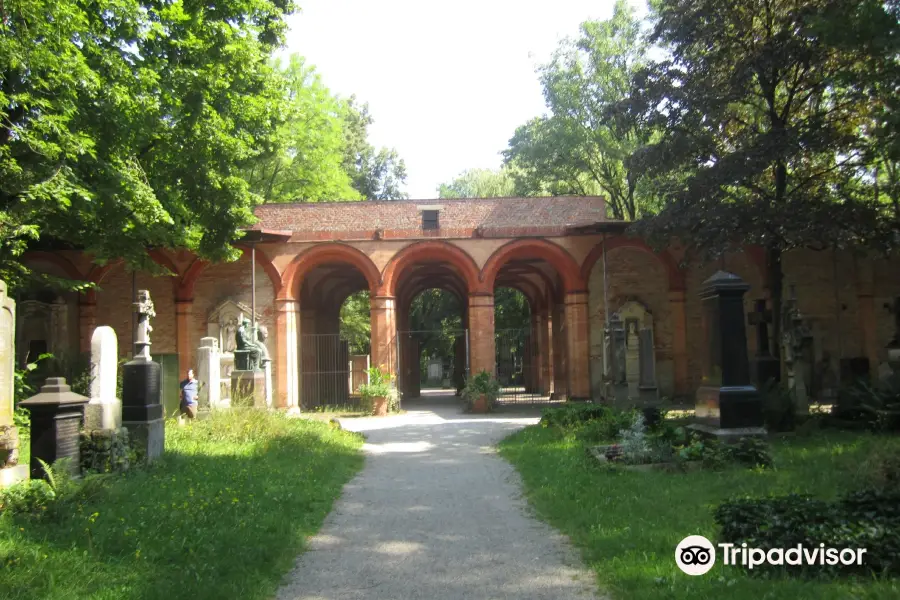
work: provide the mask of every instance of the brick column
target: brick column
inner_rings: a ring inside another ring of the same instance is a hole
[[[370,313],[371,337],[371,365],[379,367],[392,375],[397,375],[395,298],[388,296],[372,296],[370,302],[371,306]]]
[[[689,391],[688,370],[688,357],[686,327],[686,296],[684,290],[670,290],[668,294],[669,305],[673,321],[673,348],[674,394],[679,395],[687,395]]]
[[[191,336],[193,300],[176,300],[175,304],[176,314],[176,350],[178,355],[179,367],[179,377],[183,377],[187,369],[197,367],[194,363],[194,344],[192,344]]]
[[[872,263],[869,259],[862,261],[856,261],[856,285],[858,308],[859,325],[862,341],[862,350],[865,356],[869,359],[870,373],[873,378],[877,377],[881,354],[877,339],[877,324],[874,297],[874,276]]]
[[[553,358],[552,335],[552,322],[548,308],[543,308],[540,313],[539,318],[539,337],[540,367],[541,393],[548,396],[552,393],[553,379]]]
[[[96,304],[92,302],[88,302],[82,298],[79,304],[79,351],[82,353],[91,353],[91,339],[93,331],[96,327]],[[128,349],[123,347],[122,339],[118,343],[120,353],[125,353]]]
[[[551,326],[550,330],[552,350],[553,399],[562,399],[568,396],[568,371],[566,366],[565,319],[565,313],[564,306],[553,304],[552,309]]]
[[[494,295],[473,295],[469,297],[468,312],[468,319],[470,347],[470,376],[474,376],[484,370],[496,376],[496,361],[494,311]]]
[[[278,393],[274,398],[274,403],[277,408],[293,409],[299,406],[299,354],[297,313],[298,307],[295,301],[287,299],[276,299],[276,314],[275,318],[276,332],[276,346],[273,358],[276,382]]]
[[[571,292],[566,294],[565,303],[566,335],[566,345],[569,389],[568,398],[582,400],[591,398],[590,384],[588,299],[588,292]]]
[[[298,404],[308,407],[313,406],[317,399],[319,388],[315,375],[318,371],[318,363],[316,338],[312,336],[320,332],[316,328],[317,320],[317,313],[314,309],[304,308],[301,303],[298,307],[300,338],[299,349],[300,363],[298,380],[300,387],[300,393],[298,397]]]

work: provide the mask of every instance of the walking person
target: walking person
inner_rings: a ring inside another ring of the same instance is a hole
[[[190,368],[187,372],[187,378],[180,383],[181,396],[180,407],[181,416],[190,419],[195,419],[197,415],[198,403],[197,399],[200,383],[194,376],[194,371]]]

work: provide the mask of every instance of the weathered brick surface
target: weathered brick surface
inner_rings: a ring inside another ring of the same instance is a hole
[[[377,230],[381,239],[404,238],[413,237],[423,239],[473,236],[478,228],[484,235],[508,237],[561,234],[566,227],[584,225],[605,220],[605,203],[600,197],[555,197],[551,198],[518,198],[371,202],[359,203],[328,203],[270,204],[257,207],[255,213],[259,220],[255,228],[293,232],[292,241],[346,239],[371,239]],[[440,206],[439,229],[434,231],[423,231],[420,206]]]
[[[666,272],[659,260],[645,251],[636,248],[620,247],[609,251],[607,258],[607,268],[608,296],[611,314],[629,300],[635,300],[644,305],[654,318],[654,341],[656,346],[657,378],[661,394],[671,396],[674,390],[673,349],[673,320],[670,313]],[[594,266],[589,276],[589,305],[591,376],[595,393],[599,390],[603,371],[603,330],[605,326],[605,309],[603,289],[603,262],[601,258]]]
[[[595,198],[537,198],[533,199],[451,200],[339,204],[269,205],[258,208],[261,228],[294,231],[293,242],[264,245],[275,272],[282,275],[296,256],[314,246],[313,240],[347,241],[373,262],[375,272],[383,275],[399,252],[418,240],[440,237],[472,258],[482,277],[470,275],[469,279],[483,282],[484,268],[493,255],[516,236],[542,236],[561,247],[582,265],[600,242],[599,235],[566,236],[567,227],[602,221],[603,202]],[[877,363],[886,359],[884,347],[894,334],[893,299],[900,295],[900,261],[872,260],[846,253],[800,251],[784,255],[785,296],[795,284],[801,310],[812,324],[818,357],[827,349],[834,358],[868,355]],[[704,280],[721,268],[738,274],[752,286],[745,298],[745,312],[751,311],[757,298],[768,297],[760,267],[745,253],[736,253],[709,264],[693,264],[684,270],[684,287],[654,255],[636,248],[620,247],[608,251],[609,300],[612,311],[631,298],[643,303],[653,315],[658,379],[663,396],[680,390],[689,393],[699,382],[702,350],[700,289]],[[237,262],[210,266],[196,281],[192,306],[182,305],[181,328],[187,328],[188,339],[177,340],[178,321],[171,278],[139,274],[137,288],[150,290],[156,306],[152,353],[172,353],[184,348],[195,349],[207,331],[207,315],[222,301],[229,298],[250,304],[249,257]],[[583,338],[569,333],[583,321],[576,308],[567,312],[559,296],[541,315],[541,384],[562,393],[581,385],[569,379],[585,370],[569,361]],[[90,327],[105,324],[115,327],[123,355],[131,349],[131,275],[120,266],[112,268],[101,283],[95,307],[72,308],[71,332],[81,335],[81,348],[89,347]],[[602,333],[604,313],[601,260],[587,273],[590,370],[595,389],[602,373]],[[257,308],[270,333],[270,349],[284,366],[290,343],[276,327],[275,289],[265,270],[257,267]],[[473,368],[493,368],[493,337],[478,333],[493,330],[493,311],[475,303],[471,314]],[[309,304],[304,308],[302,299],[277,321],[283,332],[290,326],[294,346],[298,337],[315,327],[318,332],[334,331],[336,306],[310,319]],[[373,359],[396,363],[390,343],[401,316],[392,309],[373,312]],[[65,251],[56,257],[38,253],[28,259],[37,270],[85,277],[92,267],[84,255]],[[535,262],[541,274],[524,270],[513,276],[536,296],[554,297],[545,290],[546,283],[560,287],[555,268]],[[422,232],[419,205],[441,205],[441,229],[435,234]],[[184,273],[195,257],[185,252],[171,252],[155,257]],[[313,288],[331,289],[332,283],[311,274],[307,280]],[[277,382],[298,382],[297,372],[277,372]],[[748,327],[747,337],[750,354],[756,351],[756,333]],[[305,353],[293,347],[292,362],[301,363]],[[428,255],[421,255],[409,267],[431,262]],[[284,395],[281,405],[296,401],[296,395]],[[541,258],[511,255],[512,260]],[[506,277],[503,285],[516,285]],[[314,273],[329,273],[327,267]]]
[[[125,271],[122,266],[114,266],[100,284],[97,294],[95,326],[109,325],[116,331],[120,355],[124,356],[133,351],[132,322],[132,274]],[[144,273],[138,273],[136,279],[136,290],[148,289],[157,315],[150,321],[153,328],[150,338],[152,343],[151,354],[168,354],[176,352],[176,321],[175,304],[171,277],[165,276],[153,277]]]

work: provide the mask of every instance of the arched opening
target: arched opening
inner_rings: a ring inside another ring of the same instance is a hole
[[[303,410],[314,410],[326,407],[357,407],[360,400],[356,392],[360,384],[366,382],[366,371],[370,363],[371,332],[369,312],[369,283],[364,273],[354,265],[341,262],[327,262],[317,265],[306,272],[300,282],[299,300],[299,345],[300,405]]]
[[[527,322],[524,310],[520,310],[517,323],[497,322],[495,332],[495,348],[497,375],[503,387],[502,403],[545,403],[588,394],[589,381],[587,374],[587,348],[578,349],[583,336],[579,337],[578,307],[572,301],[585,294],[577,262],[561,246],[540,240],[518,240],[500,248],[488,260],[483,271],[484,282],[494,291],[495,320],[499,318],[505,307],[513,298],[519,299],[520,306],[528,305]],[[515,290],[515,296],[505,290]]]
[[[445,396],[449,399],[462,390],[469,368],[468,307],[472,286],[477,284],[477,271],[472,260],[459,249],[447,243],[430,242],[412,245],[401,251],[387,267],[384,278],[386,289],[395,296],[395,322],[392,328],[391,355],[398,388],[404,401],[421,397]],[[423,395],[423,385],[427,391]]]
[[[524,293],[515,288],[497,286],[495,290],[494,299],[495,331],[496,376],[501,388],[501,402],[532,400],[538,399],[540,395],[533,372],[537,366],[535,331],[532,325],[532,311],[529,300]]]
[[[408,310],[408,329],[398,331],[402,366],[400,386],[405,398],[411,399],[426,395],[435,395],[440,390],[456,393],[463,387],[467,369],[465,315],[464,302],[457,294],[440,288],[428,288],[417,293],[410,302]]]

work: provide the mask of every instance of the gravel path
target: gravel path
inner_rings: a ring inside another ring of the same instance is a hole
[[[368,599],[402,600],[495,599],[549,600],[597,598],[592,574],[583,569],[564,537],[529,515],[515,470],[495,452],[493,445],[512,431],[537,421],[536,417],[460,415],[457,401],[438,403],[435,398],[426,405],[407,405],[407,415],[376,419],[342,419],[345,428],[366,433],[366,468],[347,485],[319,534],[310,540],[309,550],[302,555],[277,596],[278,600],[345,600]]]

